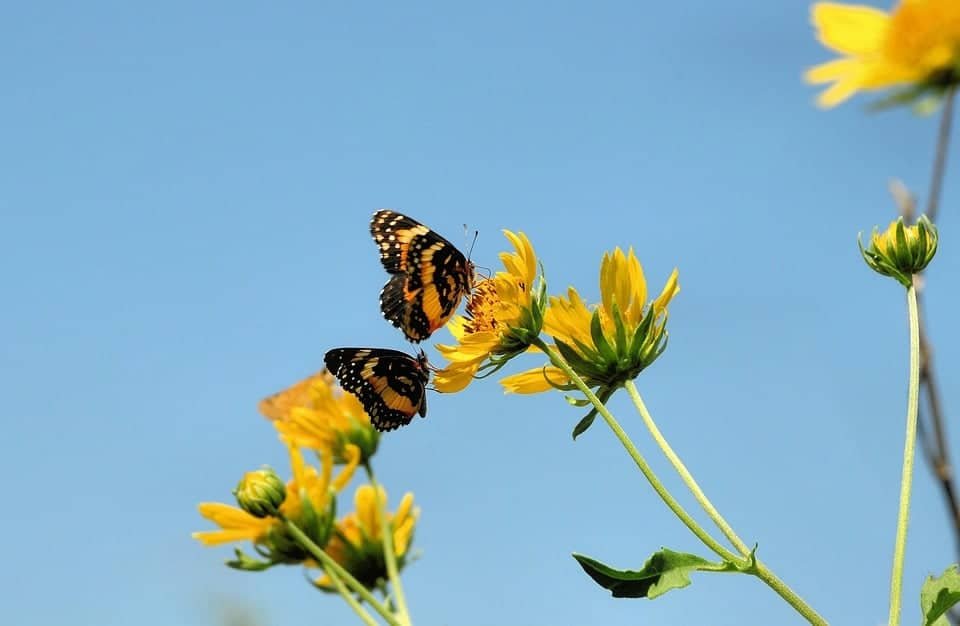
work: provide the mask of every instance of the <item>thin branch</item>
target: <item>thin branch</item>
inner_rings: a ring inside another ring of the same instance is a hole
[[[955,86],[947,92],[944,101],[937,138],[937,143],[926,211],[926,215],[932,222],[936,221],[945,173],[953,116],[954,103],[956,94]]]

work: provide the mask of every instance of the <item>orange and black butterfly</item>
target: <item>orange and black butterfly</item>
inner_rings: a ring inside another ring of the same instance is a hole
[[[410,423],[415,414],[425,417],[427,408],[425,388],[430,376],[426,355],[421,351],[415,358],[403,352],[389,349],[365,348],[337,348],[327,352],[324,359],[327,368],[337,379],[343,389],[357,396],[370,418],[372,424],[378,431],[389,431]]]
[[[454,245],[418,221],[394,211],[384,209],[376,212],[371,222],[371,233],[380,250],[381,263],[391,276],[381,292],[380,299],[381,310],[385,318],[402,331],[409,341],[416,343],[427,338],[450,319],[463,297],[469,293],[473,286],[474,266]]]

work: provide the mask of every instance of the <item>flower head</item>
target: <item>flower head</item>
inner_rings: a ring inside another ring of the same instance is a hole
[[[635,377],[661,354],[666,346],[667,305],[679,291],[678,270],[672,272],[659,296],[649,303],[645,277],[641,266],[632,249],[626,255],[619,247],[603,256],[600,271],[601,304],[589,307],[573,287],[569,287],[567,297],[552,295],[545,316],[544,331],[554,339],[556,347],[562,357],[587,386],[596,388],[599,399],[605,402],[616,388]],[[504,378],[501,383],[508,393],[537,393],[554,389],[572,390],[571,381],[559,367],[549,365]],[[585,431],[591,424],[596,414],[593,408],[574,429],[574,437]],[[568,398],[575,406],[585,406],[585,401]]]
[[[246,473],[241,479],[234,492],[241,509],[258,518],[276,516],[279,508],[286,496],[286,489],[284,483],[272,468],[265,466],[257,470]]]
[[[361,403],[353,394],[345,393],[338,388],[332,375],[325,370],[297,383],[291,387],[262,400],[258,407],[262,414],[272,420],[281,437],[299,446],[317,451],[324,456],[329,456],[337,463],[344,463],[354,468],[371,457],[376,452],[379,437]]]
[[[913,285],[913,275],[921,271],[929,264],[936,252],[938,245],[938,231],[926,216],[921,216],[915,225],[905,226],[902,217],[892,222],[882,234],[875,228],[871,236],[869,245],[865,250],[858,236],[858,244],[864,260],[872,269],[880,274],[893,277],[906,287]]]
[[[818,103],[824,107],[832,107],[846,100],[859,91],[909,85],[911,90],[898,96],[896,101],[911,101],[922,95],[941,92],[960,81],[960,3],[955,0],[903,0],[890,14],[871,7],[820,2],[812,7],[812,20],[817,29],[821,43],[844,56],[809,69],[804,77],[811,83],[833,83],[819,96]]]
[[[355,510],[336,522],[335,530],[326,549],[327,553],[365,586],[374,588],[378,580],[387,578],[381,521],[376,491],[369,485],[361,485],[355,493]],[[392,540],[398,568],[404,566],[420,509],[413,507],[413,493],[406,493],[395,513],[387,513],[387,520],[392,533]],[[324,575],[315,582],[323,590],[335,590],[328,576]],[[383,503],[387,500],[386,492],[380,487],[379,496]]]
[[[465,316],[456,316],[447,325],[456,340],[457,345],[437,345],[438,349],[451,363],[435,373],[434,386],[440,392],[455,392],[464,389],[480,371],[496,371],[512,358],[528,349],[532,341],[539,336],[543,323],[546,301],[544,280],[537,281],[537,259],[529,240],[523,232],[515,233],[505,230],[504,234],[514,247],[515,252],[503,252],[499,255],[505,269],[491,278],[479,282],[469,297]]]
[[[264,569],[278,563],[309,563],[308,554],[286,531],[282,518],[290,519],[319,546],[324,546],[329,539],[335,515],[335,494],[348,484],[354,470],[348,465],[337,476],[333,478],[333,461],[328,457],[322,457],[321,471],[306,463],[298,447],[288,441],[293,478],[286,485],[284,499],[272,512],[261,517],[241,508],[219,503],[200,503],[200,515],[219,526],[218,530],[195,532],[192,536],[205,545],[211,546],[250,540],[266,562],[246,557],[238,548],[237,559],[227,562],[231,567],[255,571]],[[259,488],[275,489],[270,478],[249,472],[238,486],[237,497],[243,506],[249,507],[248,497]]]

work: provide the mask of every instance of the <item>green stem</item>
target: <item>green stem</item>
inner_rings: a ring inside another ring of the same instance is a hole
[[[907,416],[897,526],[890,586],[890,608],[887,626],[898,626],[900,622],[903,571],[912,483],[917,424],[919,387],[919,320],[916,288],[911,285],[907,291],[908,312],[909,318],[910,355]]]
[[[287,529],[300,545],[310,553],[321,565],[325,570],[336,574],[367,603],[378,613],[379,613],[390,626],[404,626],[397,619],[369,590],[315,543],[290,519],[282,516]]]
[[[651,485],[668,507],[706,546],[727,561],[735,563],[745,563],[742,559],[725,548],[704,530],[683,508],[666,489],[613,416],[606,407],[580,377],[552,347],[539,339],[533,342],[550,358],[551,362],[562,370],[598,411]],[[828,626],[826,620],[821,616],[759,560],[754,558],[753,564],[745,567],[744,571],[755,575],[767,584],[802,616],[815,626]]]
[[[751,554],[749,548],[735,532],[729,524],[721,515],[704,493],[692,475],[664,437],[654,421],[640,395],[633,380],[625,382],[625,387],[653,438],[666,456],[703,509],[736,549],[744,556]]]
[[[367,612],[346,587],[341,578],[330,568],[325,568],[325,572],[329,577],[340,594],[363,622],[367,626],[377,626],[377,623],[371,615]]]
[[[709,548],[724,559],[731,562],[741,562],[739,558],[707,533],[669,492],[665,487],[614,417],[603,403],[555,350],[540,339],[534,342],[551,360],[554,364],[562,370],[593,405],[606,422],[644,476],[671,511],[687,526],[689,530]]]
[[[399,572],[393,540],[393,534],[390,522],[387,518],[387,514],[385,498],[381,498],[381,493],[370,462],[365,460],[364,465],[370,484],[374,491],[377,502],[378,514],[380,521],[386,567],[397,609],[397,618],[406,626],[412,626]]]

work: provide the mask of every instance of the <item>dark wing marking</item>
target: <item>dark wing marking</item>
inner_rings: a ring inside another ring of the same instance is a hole
[[[381,431],[389,431],[410,423],[414,415],[418,413],[424,417],[426,413],[426,402],[425,385],[429,379],[429,373],[419,360],[396,350],[365,348],[338,348],[327,352],[324,360],[328,368],[336,377],[343,389],[355,395],[361,402],[375,428]]]
[[[418,342],[427,338],[436,330],[445,324],[454,313],[464,295],[468,294],[472,286],[473,266],[455,246],[438,234],[414,219],[390,210],[380,210],[374,214],[371,224],[371,233],[380,250],[382,263],[387,271],[393,275],[381,291],[380,304],[384,317],[403,332],[409,341]]]

